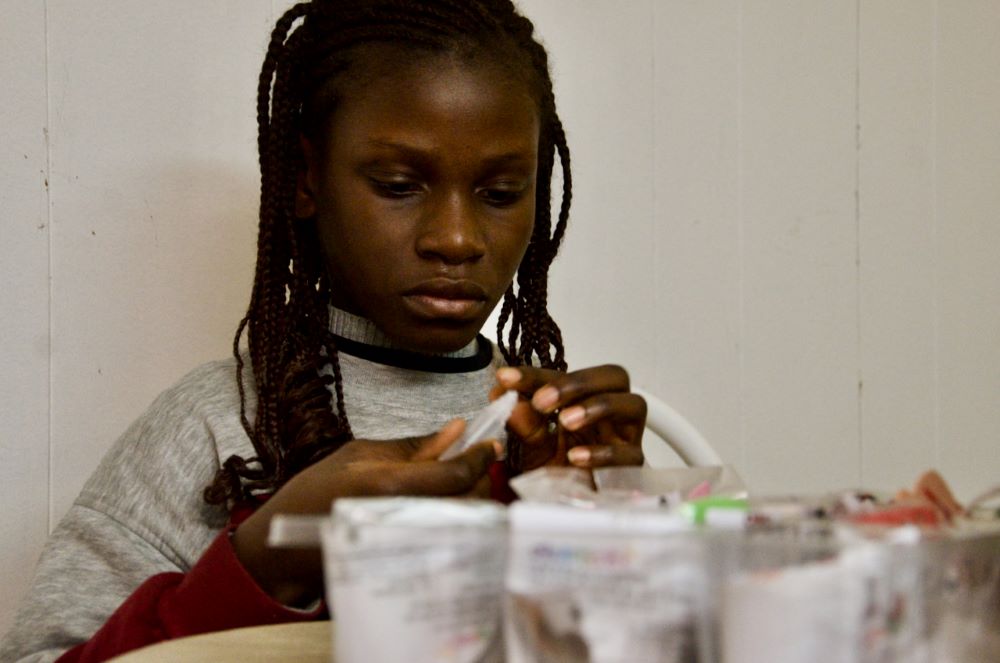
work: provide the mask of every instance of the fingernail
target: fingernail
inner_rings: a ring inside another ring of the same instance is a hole
[[[493,441],[493,446],[495,453],[496,459],[502,459],[504,452],[504,447],[497,441]]]
[[[517,383],[521,378],[521,373],[518,369],[509,367],[504,367],[497,370],[496,375],[499,382],[505,386],[510,386]]]
[[[555,408],[559,398],[559,392],[555,387],[549,386],[545,386],[538,390],[532,397],[532,404],[537,411],[542,412],[547,412]]]
[[[576,430],[583,421],[586,415],[585,408],[581,406],[573,406],[563,410],[559,413],[559,420],[563,427],[569,430]]]
[[[583,465],[588,464],[591,458],[591,453],[589,449],[585,447],[574,447],[568,451],[567,457],[570,462],[577,465]]]

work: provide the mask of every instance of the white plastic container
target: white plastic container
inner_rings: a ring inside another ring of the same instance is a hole
[[[476,500],[401,498],[338,499],[322,533],[328,597],[336,625],[333,649],[337,663],[499,663],[503,661],[501,607],[506,535],[506,510],[495,503]]]
[[[691,535],[686,520],[663,512],[607,509],[586,510],[558,504],[519,503],[510,507],[511,539],[505,598],[507,660],[511,663],[543,663],[587,661],[591,663],[682,663],[711,660],[704,650],[707,644],[707,596],[702,537]]]

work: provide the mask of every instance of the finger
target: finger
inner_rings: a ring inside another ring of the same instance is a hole
[[[575,432],[592,426],[600,421],[611,421],[635,428],[630,433],[640,433],[645,424],[647,410],[645,401],[641,396],[628,392],[604,392],[575,403],[562,409],[558,417],[559,423],[567,430]]]
[[[525,399],[516,404],[506,424],[507,428],[521,439],[530,443],[545,435],[548,422],[548,417],[537,412]]]
[[[498,385],[507,390],[514,390],[529,396],[542,387],[565,373],[559,371],[528,366],[521,366],[517,367],[505,367],[498,369],[496,374]]]
[[[604,444],[572,447],[567,453],[567,458],[572,465],[586,469],[599,468],[597,467],[642,465],[644,458],[641,446],[628,444]]]
[[[488,472],[489,467],[497,458],[497,444],[494,440],[477,444],[459,456],[447,461],[427,461],[414,464],[404,471],[403,484],[405,494],[443,496],[464,494],[474,489],[476,485]]]
[[[492,387],[488,393],[488,398],[490,402],[494,401],[505,393],[508,389],[502,385],[498,383]]]
[[[531,403],[536,410],[543,413],[548,413],[593,395],[604,392],[627,392],[629,388],[629,378],[627,373],[622,367],[613,365],[604,365],[567,373],[562,373],[529,367],[516,368],[521,377],[517,382],[517,390],[526,393],[531,390]]]
[[[449,447],[460,438],[465,429],[466,424],[464,420],[459,417],[450,421],[435,434],[421,438],[415,438],[418,443],[411,457],[413,461],[435,460]]]
[[[545,433],[546,426],[550,419],[539,413],[523,397],[515,405],[506,423],[507,428],[522,440],[532,443]],[[488,395],[490,402],[494,401],[510,389],[498,383],[490,391]]]
[[[479,479],[471,491],[464,495],[464,497],[483,499],[489,499],[491,495],[491,479],[488,473]]]

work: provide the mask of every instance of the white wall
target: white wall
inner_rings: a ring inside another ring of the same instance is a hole
[[[45,135],[47,116],[44,4],[26,1],[5,8],[5,17],[0,23],[0,84],[5,92],[0,97],[0,309],[0,422],[0,628],[4,631],[13,603],[23,589],[48,530],[49,476],[49,396],[50,372],[49,313],[49,219],[46,190],[48,164]]]
[[[876,0],[520,0],[551,50],[559,102],[574,153],[574,212],[563,254],[554,265],[551,298],[574,366],[614,360],[688,416],[758,491],[807,491],[858,485],[890,489],[907,484],[923,467],[939,466],[964,498],[1000,480],[1000,222],[1000,41],[1000,7],[994,1]],[[256,186],[253,107],[256,76],[270,24],[286,3],[279,0],[189,0],[161,3],[4,0],[0,36],[0,252],[0,360],[4,378],[0,387],[0,629],[4,628],[44,539],[109,444],[158,392],[197,363],[228,354],[232,333],[248,299],[254,249]]]

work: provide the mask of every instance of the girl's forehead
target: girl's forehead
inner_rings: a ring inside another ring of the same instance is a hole
[[[506,126],[511,129],[531,131],[536,137],[540,121],[538,105],[528,84],[505,67],[487,60],[456,57],[450,54],[434,54],[407,60],[378,60],[363,75],[355,76],[340,89],[335,107],[325,121],[327,130],[349,130],[360,125],[376,125],[387,120],[419,127],[435,123],[457,128],[472,123]]]
[[[453,145],[458,135],[466,141],[516,143],[532,149],[537,145],[539,127],[538,109],[526,86],[507,76],[498,75],[497,69],[471,66],[467,63],[440,60],[434,67],[423,63],[404,66],[345,94],[329,119],[329,127],[338,139],[365,143],[396,137],[406,137],[406,142],[422,142]]]

